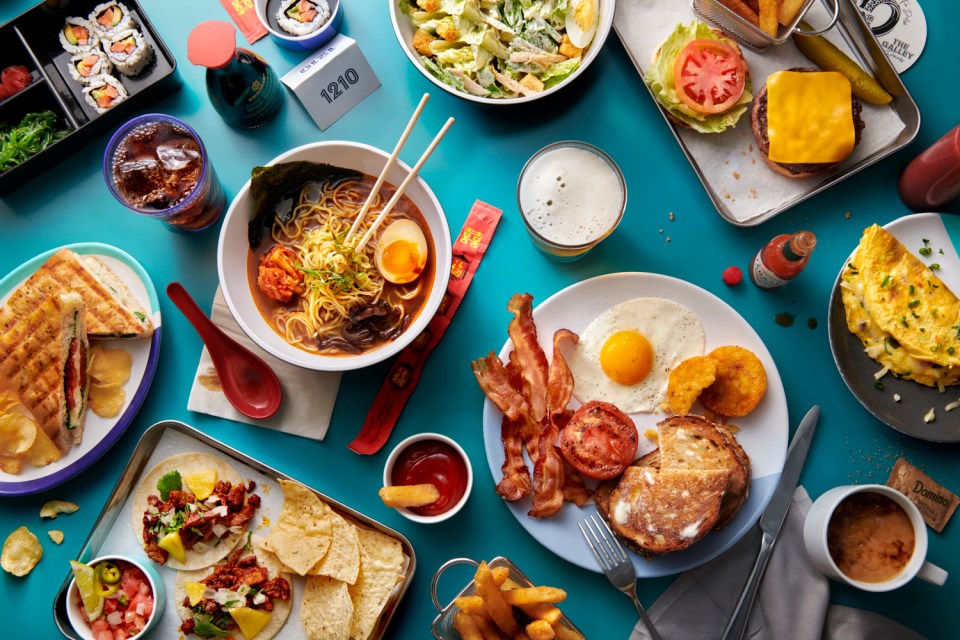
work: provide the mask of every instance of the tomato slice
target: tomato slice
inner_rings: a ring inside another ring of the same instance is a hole
[[[746,79],[746,66],[742,58],[735,48],[726,42],[708,39],[701,39],[689,43],[678,55],[674,65],[674,80],[679,98],[688,107],[697,113],[708,114],[721,113],[731,108],[737,101],[744,91]]]
[[[637,452],[638,434],[635,423],[613,404],[592,400],[576,411],[560,434],[561,453],[566,461],[584,476],[595,479],[604,480],[619,476],[633,460]]]

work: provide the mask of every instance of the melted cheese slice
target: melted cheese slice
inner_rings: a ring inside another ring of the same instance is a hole
[[[780,71],[767,77],[769,160],[782,163],[833,163],[844,159],[852,152],[855,142],[850,82],[841,74],[834,72],[802,72]]]

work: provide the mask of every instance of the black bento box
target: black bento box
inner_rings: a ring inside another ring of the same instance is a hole
[[[52,111],[58,117],[58,127],[70,130],[69,134],[19,164],[0,174],[0,192],[10,191],[72,151],[83,147],[79,142],[86,133],[102,134],[143,109],[144,105],[163,98],[180,86],[175,60],[137,0],[121,0],[129,11],[135,27],[153,50],[153,59],[134,77],[122,75],[115,70],[112,75],[119,80],[129,94],[125,100],[101,114],[85,101],[83,93],[84,86],[73,78],[68,69],[72,55],[63,49],[59,36],[69,17],[85,18],[105,0],[48,0],[23,13],[0,27],[0,66],[21,65],[28,69],[33,81],[29,86],[9,97],[0,99],[0,124],[17,125],[26,114],[46,110]]]

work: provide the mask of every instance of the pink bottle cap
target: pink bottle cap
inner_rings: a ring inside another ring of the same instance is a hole
[[[187,44],[188,50],[188,58],[193,64],[213,69],[218,69],[227,66],[234,58],[236,51],[236,29],[232,24],[222,21],[210,20],[197,25],[190,33]]]

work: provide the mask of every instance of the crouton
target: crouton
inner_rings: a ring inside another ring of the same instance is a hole
[[[436,26],[436,31],[438,36],[449,42],[456,42],[460,37],[460,33],[457,25],[452,16],[447,16],[439,21]]]
[[[416,52],[424,56],[429,56],[433,55],[429,44],[437,39],[424,29],[418,29],[413,36],[412,45]]]
[[[563,34],[559,48],[559,53],[569,58],[577,58],[582,56],[583,50],[582,48],[575,47],[570,40],[568,34]]]
[[[416,4],[425,11],[432,12],[436,12],[440,10],[440,0],[416,0]]]
[[[545,86],[543,82],[533,74],[528,73],[520,79],[519,83],[525,87],[533,91],[540,92],[544,90]]]

